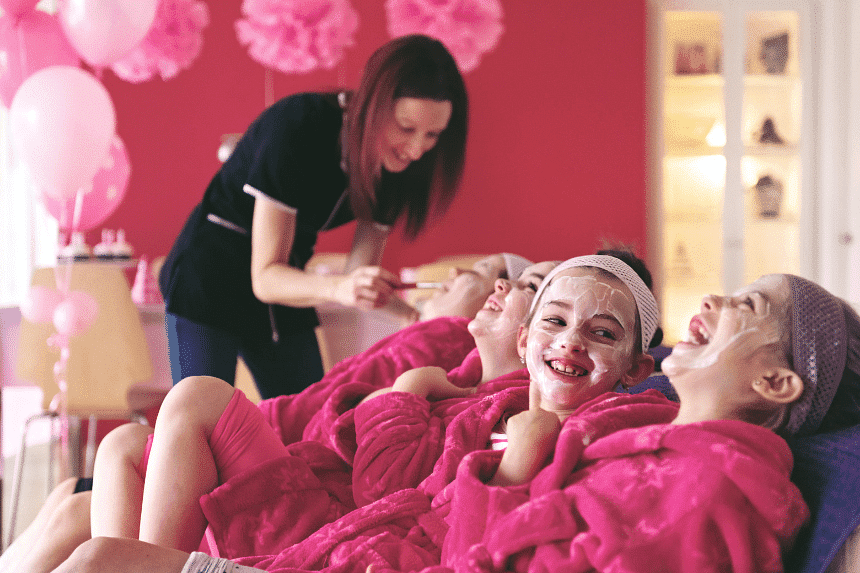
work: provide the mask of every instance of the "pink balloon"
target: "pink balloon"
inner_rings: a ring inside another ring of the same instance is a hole
[[[61,0],[58,9],[59,18],[68,38],[83,59],[95,68],[103,68],[120,59],[137,46],[146,35],[154,21],[159,0]]]
[[[21,16],[35,9],[35,8],[39,0],[0,0],[0,5],[3,9],[4,13],[13,16]]]
[[[124,143],[117,134],[114,138],[104,164],[96,174],[91,185],[84,188],[80,218],[76,226],[73,220],[75,198],[60,199],[44,194],[42,196],[46,209],[60,224],[60,229],[85,231],[96,227],[102,223],[114,212],[125,197],[131,172],[130,163]]]
[[[23,81],[33,72],[52,65],[61,65],[78,66],[81,60],[66,38],[56,17],[50,15],[40,10],[31,10],[19,17],[4,14],[0,19],[0,61],[5,64],[0,66],[0,99],[5,107],[9,107],[15,93]]]
[[[89,294],[83,291],[71,291],[62,302],[58,304],[53,314],[53,322],[58,334],[65,336],[71,336],[82,333],[94,323],[98,313],[98,302]]]
[[[51,66],[35,72],[23,82],[14,97],[9,110],[10,122],[10,135],[14,150],[29,169],[37,186],[50,196],[67,199],[74,197],[78,189],[90,182],[103,163],[115,134],[116,120],[114,106],[106,89],[93,75],[79,68],[64,66]]]
[[[64,298],[59,291],[40,285],[35,285],[30,288],[28,294],[22,302],[20,308],[23,317],[27,320],[34,323],[46,323],[51,322],[56,308]]]

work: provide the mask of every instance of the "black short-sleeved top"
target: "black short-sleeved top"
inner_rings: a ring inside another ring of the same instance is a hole
[[[312,255],[318,232],[345,224],[354,218],[346,191],[347,178],[341,166],[340,133],[344,116],[335,96],[326,94],[299,94],[284,98],[265,110],[250,126],[231,155],[211,181],[200,204],[194,209],[169,253],[160,275],[160,286],[170,313],[254,339],[271,338],[274,321],[278,332],[292,332],[315,327],[318,323],[314,309],[266,305],[254,296],[251,284],[251,229],[255,197],[259,193],[278,202],[280,206],[296,215],[296,233],[289,261],[290,266],[302,269]]]

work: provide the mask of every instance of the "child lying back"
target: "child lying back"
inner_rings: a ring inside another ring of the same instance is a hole
[[[809,513],[797,488],[789,481],[793,457],[781,435],[811,434],[824,424],[829,428],[860,423],[856,408],[857,376],[860,371],[860,318],[847,304],[805,279],[789,275],[767,275],[729,297],[706,296],[699,314],[691,320],[687,340],[678,344],[662,366],[681,398],[680,408],[661,422],[638,428],[628,427],[649,416],[649,410],[660,416],[661,404],[648,405],[650,391],[638,396],[597,398],[568,418],[557,435],[551,429],[510,434],[506,453],[474,453],[462,464],[456,480],[443,560],[455,571],[531,570],[598,571],[715,571],[756,572],[783,571],[781,556],[791,544]],[[535,464],[513,465],[521,472],[511,487],[494,487],[507,459],[520,437],[533,450],[551,450],[551,461],[534,474]],[[840,387],[855,396],[835,397]]]

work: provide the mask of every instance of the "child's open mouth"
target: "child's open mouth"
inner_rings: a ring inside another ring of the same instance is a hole
[[[710,334],[699,316],[695,316],[691,319],[687,335],[684,342],[691,344],[703,346],[708,344],[710,341]]]
[[[565,376],[578,377],[587,376],[588,371],[575,365],[558,360],[550,360],[545,363],[554,371]]]

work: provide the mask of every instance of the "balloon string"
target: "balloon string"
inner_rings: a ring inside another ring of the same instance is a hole
[[[74,232],[79,230],[80,223],[82,212],[82,207],[84,195],[83,187],[79,187],[75,195],[74,209],[73,213],[72,230]]]
[[[61,481],[68,477],[66,469],[69,467],[70,452],[69,435],[68,398],[68,386],[66,377],[68,353],[68,340],[64,337],[59,343],[61,351],[61,359],[54,365],[55,377],[55,381],[58,387],[59,391],[52,399],[50,409],[58,415],[60,427],[59,435],[60,439]]]
[[[70,260],[65,260],[59,263],[54,267],[55,283],[57,289],[62,295],[67,295],[70,289],[72,266],[72,261]]]

